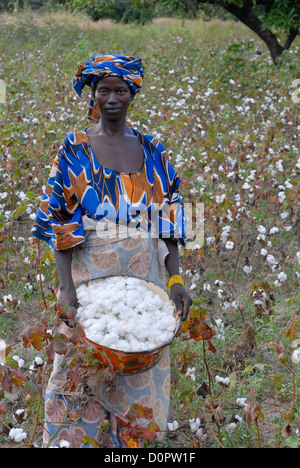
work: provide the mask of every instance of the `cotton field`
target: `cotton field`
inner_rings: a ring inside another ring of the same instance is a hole
[[[171,379],[171,446],[243,447],[284,447],[290,437],[293,446],[299,446],[299,383],[300,349],[299,294],[300,268],[299,179],[300,175],[299,114],[299,83],[300,38],[296,39],[291,49],[284,54],[282,67],[274,67],[261,40],[237,21],[187,21],[173,20],[144,26],[81,22],[73,15],[64,17],[21,15],[16,13],[9,18],[0,15],[1,42],[0,59],[2,66],[0,80],[5,81],[7,103],[0,106],[0,369],[2,385],[12,382],[6,366],[10,366],[17,384],[22,373],[29,377],[25,394],[31,390],[30,399],[36,408],[42,373],[49,370],[46,361],[36,360],[18,345],[9,352],[11,343],[17,343],[25,326],[33,327],[26,344],[41,345],[39,313],[55,300],[58,281],[53,254],[43,242],[38,247],[29,243],[30,230],[57,148],[68,132],[85,128],[90,95],[86,92],[80,100],[72,90],[73,75],[78,65],[96,53],[124,53],[142,57],[146,66],[144,85],[129,113],[128,125],[157,137],[164,145],[181,180],[180,194],[184,203],[204,203],[204,244],[193,250],[180,249],[180,273],[195,304],[215,333],[208,348],[207,341],[195,341],[186,334],[175,339],[170,349],[172,370]],[[77,290],[81,304],[77,318],[83,323],[88,337],[106,346],[124,349],[154,347],[174,333],[173,316],[148,291],[141,294],[141,284],[106,287],[103,281],[96,292],[84,288]],[[30,443],[32,420],[43,421],[43,404],[39,416],[29,407],[29,418],[20,424],[24,432],[9,430],[17,423],[5,413],[0,400],[0,416],[7,424],[7,444]],[[65,340],[59,335],[52,345],[62,353]],[[199,337],[202,323],[192,333]],[[24,408],[21,399],[14,406]],[[41,358],[46,359],[43,342]]]
[[[77,290],[77,294],[80,306],[77,312],[77,320],[84,329],[87,338],[95,343],[114,349],[126,352],[138,352],[150,350],[167,342],[173,337],[176,327],[176,319],[174,313],[174,306],[172,302],[163,300],[160,295],[151,291],[137,278],[112,277],[93,281],[88,284],[81,285]]]

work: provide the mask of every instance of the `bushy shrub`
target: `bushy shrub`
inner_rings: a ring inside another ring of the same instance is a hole
[[[1,0],[0,5],[0,12],[6,11],[7,12],[12,12],[19,9],[23,9],[25,7],[33,9],[47,8],[47,6],[63,5],[67,3],[67,0]]]
[[[95,21],[102,19],[110,19],[114,21],[126,23],[135,22],[142,24],[151,21],[154,17],[155,7],[154,9],[153,3],[147,0],[144,3],[143,8],[136,6],[129,1],[109,0],[87,0],[89,1],[81,0],[71,0],[71,7],[74,12],[83,11]]]

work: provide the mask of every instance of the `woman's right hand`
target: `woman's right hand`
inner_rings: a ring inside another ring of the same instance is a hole
[[[59,292],[57,297],[59,302],[63,302],[67,301],[69,306],[73,308],[78,309],[79,305],[77,297],[76,291],[72,277],[71,270],[71,266],[73,250],[72,248],[66,250],[60,251],[55,251],[55,259],[58,271],[59,277]]]
[[[77,310],[79,306],[78,298],[77,297],[76,290],[74,286],[71,286],[67,288],[65,288],[62,286],[59,291],[57,298],[59,302],[67,302],[69,307]],[[66,313],[67,314],[62,313],[60,317],[65,323],[68,327],[73,328],[75,324],[75,319],[74,321],[75,316],[74,311],[67,308]]]
[[[76,308],[76,310],[79,306],[76,290],[74,286],[75,285],[72,285],[67,287],[61,286],[60,286],[58,298],[59,302],[63,302],[67,301],[70,307]]]

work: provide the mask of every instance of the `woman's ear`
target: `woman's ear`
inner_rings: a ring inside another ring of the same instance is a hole
[[[92,88],[91,97],[94,102],[95,100],[95,96],[96,86],[93,86]]]
[[[97,82],[93,84],[91,90],[91,97],[94,102],[96,101],[95,97],[97,86],[98,81],[95,81]]]

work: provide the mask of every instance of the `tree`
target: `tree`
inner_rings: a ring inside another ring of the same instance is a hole
[[[154,0],[160,2],[172,9],[172,8],[182,12],[191,7],[195,12],[195,3],[199,10],[211,5],[216,7],[220,7],[231,14],[243,23],[260,37],[264,42],[268,48],[274,64],[280,65],[280,57],[284,51],[288,50],[297,36],[300,32],[300,0]],[[139,3],[142,8],[143,0],[132,0],[135,4]],[[281,45],[279,37],[285,35],[284,43]]]
[[[290,48],[294,40],[300,31],[300,4],[298,0],[256,0],[228,1],[220,1],[222,7],[236,17],[259,36],[266,44],[270,52],[274,64],[279,65],[280,61],[279,57],[282,53]],[[286,37],[283,45],[279,43],[278,35],[283,32]]]

